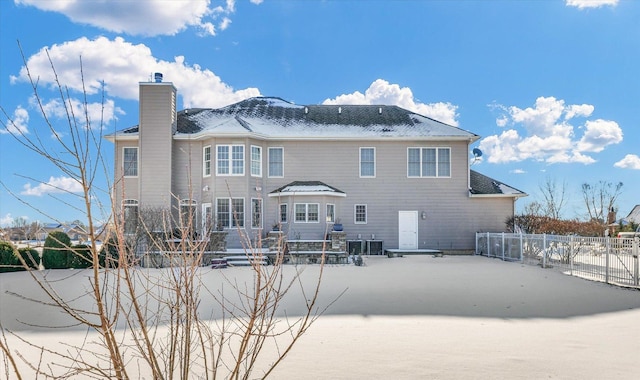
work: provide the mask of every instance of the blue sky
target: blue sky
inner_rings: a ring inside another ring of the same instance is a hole
[[[68,85],[72,99],[82,99],[78,77],[80,56],[94,116],[100,105],[99,82],[105,81],[106,132],[137,125],[138,110],[137,99],[138,82],[149,80],[153,72],[160,72],[179,89],[179,108],[224,106],[255,95],[276,96],[298,104],[343,103],[358,104],[394,104],[479,134],[482,138],[471,147],[483,150],[483,157],[472,168],[530,194],[518,202],[518,208],[542,199],[539,187],[548,179],[565,184],[569,201],[564,210],[565,217],[586,217],[581,183],[624,182],[617,216],[625,216],[640,200],[640,2],[628,0],[453,1],[351,1],[217,0],[168,1],[154,0],[120,1],[17,0],[0,2],[0,104],[16,124],[33,137],[40,129],[46,142],[42,119],[33,103],[18,45],[19,40],[33,75],[38,76],[44,103],[55,123],[66,125],[58,116],[55,92],[48,91],[52,82],[45,50],[49,51],[61,82]],[[42,221],[83,219],[83,214],[57,201],[74,202],[61,188],[74,192],[77,186],[58,170],[17,143],[6,130],[7,118],[0,114],[4,127],[0,128],[0,222],[4,227],[17,217]],[[105,142],[105,157],[112,163],[112,144]],[[14,199],[10,192],[20,196],[24,202]]]

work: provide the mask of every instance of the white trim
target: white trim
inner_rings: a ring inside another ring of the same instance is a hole
[[[264,218],[263,207],[263,202],[262,198],[251,198],[251,204],[250,227],[253,229],[262,229],[264,228],[264,224],[263,222]],[[260,208],[259,215],[260,218],[258,226],[254,226],[254,218],[253,220],[254,211],[253,207],[254,205],[254,201],[258,201],[259,203]]]
[[[268,197],[276,197],[295,196],[293,197],[300,196],[323,196],[342,197],[346,197],[346,193],[328,192],[315,192],[307,191],[305,192],[284,192],[272,193],[268,194]]]
[[[359,224],[361,225],[368,224],[368,205],[366,204],[354,204],[354,212],[353,216],[354,224]],[[357,207],[359,206],[364,206],[365,208],[365,220],[364,222],[360,221],[357,221]]]
[[[359,174],[359,178],[376,178],[377,170],[377,156],[376,147],[360,147],[359,150],[359,163],[358,168]],[[373,175],[369,175],[365,176],[362,175],[362,150],[364,149],[372,149],[373,151]]]
[[[452,178],[452,148],[445,146],[411,146],[407,147],[406,162],[406,174],[407,178],[431,178],[435,179],[444,178]],[[426,149],[435,149],[435,175],[428,176],[422,174],[423,150]],[[419,159],[420,175],[410,175],[409,170],[409,149],[418,149],[420,154]],[[449,175],[439,175],[439,158],[438,154],[440,149],[449,151]]]
[[[215,156],[215,160],[216,176],[235,176],[237,177],[245,175],[246,167],[246,146],[243,144],[216,144]],[[219,173],[220,166],[219,168],[218,147],[228,147],[228,173]],[[234,163],[233,154],[233,147],[242,147],[242,173],[233,173],[233,161]]]
[[[294,203],[293,206],[293,223],[306,224],[312,224],[319,223],[320,221],[320,203]],[[305,219],[306,220],[302,221],[297,220],[297,213],[296,206],[298,206],[299,205],[304,205],[305,207]],[[309,205],[316,205],[317,207],[317,220],[309,220]]]
[[[202,160],[203,173],[203,177],[209,177],[211,176],[212,166],[212,154],[213,154],[211,145],[208,145],[203,147],[202,154],[203,159]],[[207,161],[205,159],[206,155],[205,152],[208,147],[209,151],[209,173],[206,173],[206,165],[205,165]]]
[[[249,156],[250,157],[249,162],[250,172],[250,176],[255,177],[262,177],[262,170],[263,162],[262,147],[257,145],[250,145],[250,149]],[[253,170],[253,148],[257,148],[259,152],[259,162],[258,169],[259,173],[254,175]]]
[[[285,165],[284,160],[284,147],[279,146],[281,147],[268,147],[267,151],[268,155],[267,160],[267,177],[270,178],[284,178],[284,169]],[[270,162],[271,150],[274,149],[280,149],[282,152],[282,175],[280,176],[271,175],[270,168]]]
[[[135,178],[139,177],[140,171],[140,166],[139,147],[135,146],[136,147],[129,147],[126,146],[122,147],[122,176],[126,178]],[[128,149],[135,149],[136,151],[136,175],[126,175],[127,169],[126,171],[125,164],[125,150]]]

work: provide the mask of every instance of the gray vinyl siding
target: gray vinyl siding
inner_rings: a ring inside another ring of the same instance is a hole
[[[175,88],[169,83],[149,83],[140,85],[140,117],[139,168],[140,190],[140,203],[150,207],[168,207],[172,202],[172,175],[177,169],[172,164],[173,152],[172,147],[174,124],[171,119],[173,111],[172,94],[175,98]]]
[[[149,206],[176,207],[178,198],[196,200],[197,224],[202,225],[202,203],[211,203],[214,221],[217,198],[243,198],[245,210],[244,230],[254,239],[258,230],[251,228],[251,198],[262,198],[263,236],[279,218],[279,204],[288,204],[289,220],[282,228],[291,239],[321,239],[332,226],[325,221],[326,203],[335,204],[335,217],[343,224],[348,240],[383,240],[385,248],[398,248],[398,211],[418,211],[418,249],[473,250],[475,233],[479,231],[505,231],[505,220],[514,213],[514,199],[510,197],[469,197],[469,141],[442,141],[385,139],[357,140],[289,140],[217,137],[213,135],[194,139],[173,136],[173,126],[169,123],[170,111],[166,105],[172,86],[141,86],[141,117],[139,161],[139,178],[124,178],[126,198],[140,200],[141,207]],[[417,178],[407,176],[407,151],[409,147],[450,148],[451,177]],[[291,197],[268,197],[271,192],[294,181],[320,181],[345,193],[346,197],[327,196],[323,194]],[[216,172],[217,145],[244,145],[244,176],[220,176]],[[320,220],[316,223],[296,223],[294,219],[294,203],[318,203]],[[268,177],[268,147],[281,147],[284,151],[284,178]],[[360,178],[360,147],[375,148],[375,178]],[[262,177],[252,177],[250,171],[252,145],[262,147]],[[354,224],[354,207],[358,204],[367,205],[367,224]],[[203,146],[211,146],[211,176],[203,177]],[[231,228],[227,240],[227,248],[241,248],[240,239],[235,228]],[[121,174],[122,146],[135,146],[136,142],[117,142],[116,172]]]

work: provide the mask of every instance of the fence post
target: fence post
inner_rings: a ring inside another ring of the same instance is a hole
[[[639,243],[640,241],[638,237],[634,237],[633,241],[633,245],[632,252],[634,263],[634,286],[639,286],[639,270],[640,272],[639,263]]]
[[[569,248],[569,259],[570,271],[570,275],[573,276],[573,257],[574,239],[574,235],[571,235],[570,237]]]
[[[491,257],[490,252],[491,254],[491,247],[490,234],[491,233],[487,232],[487,240],[486,238],[487,244],[487,257]]]
[[[543,255],[542,268],[546,268],[546,254],[547,250],[546,243],[546,234],[547,233],[543,234]]]
[[[503,231],[501,234],[502,255],[502,259],[504,262],[505,258],[505,234]]]
[[[520,245],[520,250],[519,248],[520,256],[520,260],[523,264],[524,260],[523,249],[523,236],[522,231],[519,235]]]
[[[608,237],[606,239],[605,266],[605,283],[609,284],[609,271],[610,261],[611,239],[612,238]]]

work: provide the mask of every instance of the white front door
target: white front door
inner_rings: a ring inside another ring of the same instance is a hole
[[[418,211],[399,211],[399,249],[412,250],[418,249]]]

